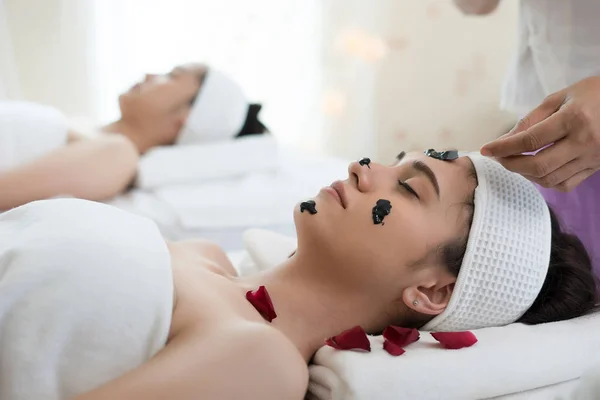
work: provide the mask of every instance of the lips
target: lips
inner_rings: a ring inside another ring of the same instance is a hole
[[[347,208],[347,199],[343,182],[339,181],[335,181],[331,186],[331,187],[337,194],[338,195],[341,202],[343,209]]]

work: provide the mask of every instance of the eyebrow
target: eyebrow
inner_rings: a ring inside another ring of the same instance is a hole
[[[423,174],[430,180],[432,185],[433,185],[437,195],[439,200],[440,194],[440,190],[438,181],[436,175],[428,165],[422,161],[418,160],[412,161],[411,167],[415,170]]]

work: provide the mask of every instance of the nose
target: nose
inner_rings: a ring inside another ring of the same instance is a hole
[[[372,176],[374,163],[370,163],[371,169],[366,165],[362,165],[357,161],[350,163],[348,168],[349,178],[352,182],[353,176],[356,176],[358,182],[357,185],[357,189],[362,192],[368,192],[372,190],[373,180]]]

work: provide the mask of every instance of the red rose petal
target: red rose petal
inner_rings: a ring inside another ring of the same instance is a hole
[[[253,291],[249,291],[245,294],[247,299],[263,317],[266,321],[270,322],[277,317],[277,315],[274,309],[272,302],[268,293],[264,286],[260,286],[257,290]]]
[[[369,352],[371,351],[370,343],[364,330],[360,326],[356,326],[337,335],[326,340],[324,344],[339,350],[361,350]]]
[[[447,349],[460,349],[465,347],[469,347],[476,343],[477,339],[473,333],[469,331],[464,331],[462,332],[432,332],[431,335]]]
[[[406,328],[389,325],[383,332],[383,337],[388,341],[392,342],[394,345],[402,348],[406,346],[419,340],[420,335],[418,330],[413,328]]]
[[[399,356],[405,353],[405,350],[401,347],[397,345],[393,342],[389,340],[386,339],[384,342],[383,347],[387,352],[393,356]]]

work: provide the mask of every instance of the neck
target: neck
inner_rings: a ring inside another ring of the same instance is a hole
[[[374,304],[372,293],[358,293],[352,290],[344,289],[328,268],[327,262],[306,258],[297,253],[293,257],[277,267],[260,274],[238,280],[249,290],[253,290],[262,285],[266,287],[272,300],[277,316],[270,324],[287,336],[296,346],[307,362],[311,359],[315,352],[323,345],[325,340],[355,326],[360,325],[368,332],[380,329],[381,324],[376,319],[375,310],[383,310],[386,304]]]
[[[143,129],[121,119],[113,122],[102,127],[101,131],[105,133],[117,133],[126,137],[135,145],[138,150],[139,154],[143,154],[149,150],[153,145],[148,141],[149,135],[144,135]]]

